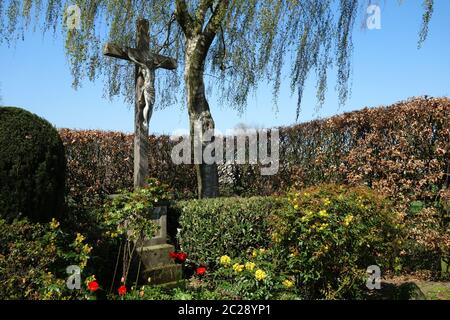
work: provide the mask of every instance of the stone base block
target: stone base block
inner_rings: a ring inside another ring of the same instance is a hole
[[[167,265],[154,268],[147,269],[143,272],[143,276],[144,280],[147,284],[153,284],[157,285],[162,284],[175,284],[182,279],[182,265],[173,264],[171,265]]]
[[[155,268],[161,266],[175,264],[172,260],[169,255],[169,253],[174,251],[174,246],[167,244],[159,244],[161,245],[147,246],[137,249],[138,254],[139,254],[144,265],[146,269]]]
[[[182,279],[182,266],[174,263],[174,261],[170,258],[169,253],[174,251],[174,246],[167,244],[158,244],[160,245],[147,246],[137,249],[138,254],[140,255],[144,270],[142,274],[142,279],[145,284],[161,284],[176,282]],[[150,283],[148,281],[149,277],[151,279]]]

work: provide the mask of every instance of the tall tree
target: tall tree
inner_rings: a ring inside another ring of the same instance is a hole
[[[347,99],[353,26],[358,12],[369,4],[369,0],[157,0],[47,0],[5,0],[0,2],[0,41],[11,42],[18,39],[32,26],[41,26],[42,32],[63,30],[75,88],[79,86],[86,76],[91,80],[101,77],[105,79],[107,95],[111,97],[123,94],[130,102],[133,97],[133,67],[102,56],[101,45],[107,41],[126,46],[134,44],[135,19],[142,17],[150,20],[151,46],[154,51],[176,58],[181,66],[178,71],[157,76],[157,105],[164,107],[177,102],[185,96],[192,136],[195,122],[199,121],[204,129],[214,129],[214,121],[210,111],[205,88],[211,85],[214,91],[227,105],[240,111],[244,109],[249,94],[265,79],[272,85],[275,103],[279,92],[284,64],[289,63],[291,90],[298,95],[297,112],[298,119],[306,79],[311,72],[315,72],[317,77],[317,98],[319,107],[324,102],[329,68],[337,65],[337,88],[340,102],[344,103]],[[200,197],[213,197],[218,195],[217,165],[197,164],[198,192]],[[422,0],[425,10],[419,44],[427,37],[428,26],[433,10],[433,0]],[[74,10],[68,10],[75,3],[81,10],[80,29],[67,28],[74,16]],[[184,78],[185,86],[179,80]]]

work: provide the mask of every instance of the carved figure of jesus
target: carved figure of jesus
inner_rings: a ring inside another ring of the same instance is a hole
[[[147,130],[148,125],[153,113],[153,109],[155,101],[155,68],[152,63],[139,61],[139,58],[133,55],[133,51],[129,50],[128,55],[133,62],[140,66],[141,71],[144,81],[143,85],[140,88],[140,92],[138,94],[139,99],[139,103],[145,102],[145,107],[143,111],[143,125]],[[141,100],[144,99],[144,101]]]

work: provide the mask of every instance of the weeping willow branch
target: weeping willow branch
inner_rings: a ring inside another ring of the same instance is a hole
[[[124,47],[133,47],[135,42],[135,22],[140,16],[150,21],[151,51],[160,52],[178,59],[179,67],[177,71],[158,75],[156,83],[157,96],[156,107],[163,108],[185,100],[183,78],[186,39],[201,34],[205,37],[207,50],[204,71],[220,79],[210,78],[207,86],[213,88],[211,93],[230,107],[240,111],[244,110],[250,93],[254,91],[262,81],[272,86],[275,103],[280,91],[283,66],[289,67],[291,91],[297,95],[297,119],[300,115],[305,84],[309,76],[314,72],[317,79],[316,92],[318,108],[323,105],[328,81],[328,69],[337,68],[337,80],[336,89],[341,105],[348,99],[351,70],[352,38],[355,18],[360,10],[365,8],[366,0],[172,0],[2,0],[0,4],[0,41],[11,45],[24,36],[27,30],[53,31],[56,36],[60,31],[65,37],[65,46],[75,89],[79,87],[86,78],[92,81],[100,79],[105,83],[105,96],[111,99],[121,95],[130,106],[134,98],[134,68],[130,66],[121,67],[116,59],[106,59],[101,55],[103,43],[112,42]],[[428,35],[430,23],[434,9],[434,0],[423,0],[423,16],[418,45],[422,46]],[[75,30],[68,28],[65,18],[67,7],[74,4],[81,9],[81,28]]]
[[[418,47],[421,48],[426,39],[428,35],[429,30],[429,26],[432,16],[434,9],[434,0],[424,0],[423,5],[425,11],[424,12],[422,20],[422,27],[419,36]]]

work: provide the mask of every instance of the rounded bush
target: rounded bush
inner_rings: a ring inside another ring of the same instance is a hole
[[[25,110],[12,107],[0,107],[0,217],[10,220],[24,215],[33,221],[48,221],[53,217],[57,217],[61,215],[64,203],[65,181],[65,172],[66,164],[63,144],[57,131],[49,122]]]

